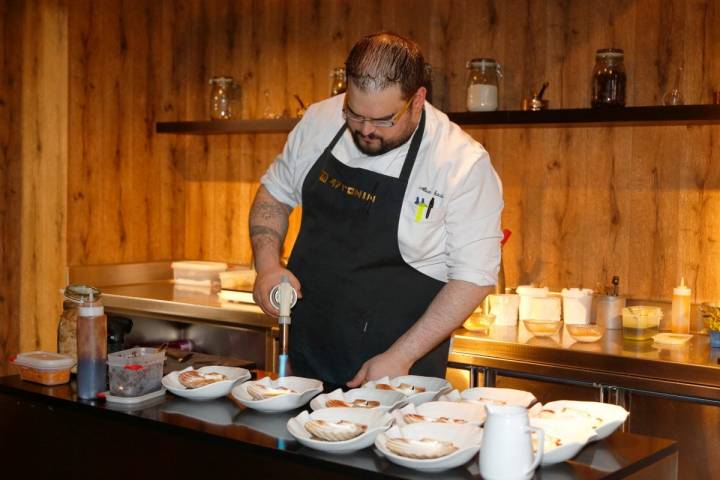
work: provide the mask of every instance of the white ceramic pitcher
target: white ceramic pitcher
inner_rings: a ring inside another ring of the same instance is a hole
[[[485,406],[487,413],[487,418],[484,425],[483,440],[480,455],[480,473],[485,480],[511,480],[530,479],[542,460],[544,440],[544,433],[542,429],[529,426],[528,411],[524,407],[487,404]],[[536,432],[539,446],[537,453],[533,456],[531,437],[531,432]]]

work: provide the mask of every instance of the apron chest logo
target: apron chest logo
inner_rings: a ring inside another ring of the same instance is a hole
[[[350,186],[335,178],[330,176],[325,170],[321,170],[318,178],[319,182],[327,185],[331,188],[339,191],[351,197],[356,198],[362,201],[373,203],[376,201],[376,195],[360,189],[356,187]]]

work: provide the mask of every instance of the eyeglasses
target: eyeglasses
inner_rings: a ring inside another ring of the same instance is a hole
[[[395,126],[400,119],[407,111],[415,96],[414,93],[399,111],[389,119],[374,119],[368,118],[358,115],[350,110],[348,105],[347,94],[345,97],[343,108],[343,116],[345,120],[360,123],[368,122],[375,127],[388,128]]]

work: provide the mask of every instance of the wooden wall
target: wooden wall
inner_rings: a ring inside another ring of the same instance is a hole
[[[6,372],[5,358],[20,351],[55,348],[57,319],[60,299],[56,292],[66,283],[66,193],[68,99],[68,81],[67,7],[63,0],[0,1],[0,38],[2,42],[0,53],[0,187],[0,270],[0,375]]]
[[[67,94],[55,92],[67,107],[66,124],[36,125],[15,119],[18,75],[30,73],[7,36],[36,42],[41,52],[55,33],[34,30],[3,15],[0,118],[9,122],[0,127],[3,161],[0,167],[1,201],[0,263],[3,268],[3,313],[17,303],[9,294],[18,288],[17,253],[20,216],[13,209],[19,168],[35,158],[27,151],[18,165],[21,127],[67,138],[67,177],[66,188],[67,218],[67,264],[76,265],[186,258],[250,262],[250,250],[246,227],[248,210],[260,176],[282,147],[285,135],[183,136],[154,134],[156,120],[208,119],[208,78],[226,73],[240,81],[242,118],[257,118],[269,112],[293,114],[297,107],[292,97],[296,92],[306,101],[318,101],[328,96],[330,68],[342,64],[350,47],[363,34],[388,29],[417,39],[435,70],[435,103],[450,112],[464,109],[465,60],[488,55],[503,63],[505,75],[501,88],[501,108],[516,109],[522,97],[548,79],[551,107],[587,107],[595,49],[611,46],[625,48],[629,105],[658,104],[680,66],[686,103],[709,103],[711,90],[720,88],[720,0],[510,0],[498,1],[394,0],[353,2],[348,0],[193,0],[118,0],[57,2],[0,0],[3,11],[29,3],[42,11],[57,4],[65,11],[67,26],[66,68],[52,63],[50,82],[67,76]],[[487,147],[504,183],[506,206],[503,223],[515,232],[505,252],[508,284],[539,282],[555,287],[580,285],[592,287],[619,273],[626,293],[639,298],[668,298],[680,275],[686,275],[698,301],[720,297],[720,193],[719,126],[471,129],[471,133]],[[288,248],[297,231],[299,216],[294,214]]]

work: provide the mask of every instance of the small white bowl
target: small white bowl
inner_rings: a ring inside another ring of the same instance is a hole
[[[396,425],[401,427],[411,424],[406,422],[404,418],[406,414],[418,414],[429,419],[426,423],[436,423],[431,420],[441,417],[452,419],[464,420],[467,424],[480,426],[484,423],[486,416],[486,411],[484,406],[466,402],[433,401],[417,406],[411,404],[392,412]],[[412,422],[415,423],[424,423],[422,422]]]
[[[572,419],[576,425],[588,425],[595,430],[595,435],[591,441],[604,439],[611,434],[625,422],[629,413],[623,408],[616,405],[596,402],[560,400],[547,403],[541,408],[533,408],[530,413],[531,417],[562,419]],[[569,412],[562,412],[562,408],[569,408],[573,410]],[[554,414],[547,414],[548,409],[554,411]],[[585,412],[587,415],[580,412]]]
[[[213,372],[224,374],[228,377],[228,380],[219,381],[205,386],[193,389],[189,389],[179,382],[178,377],[180,373],[193,370],[193,367],[189,367],[183,370],[171,372],[162,378],[161,384],[168,390],[175,395],[193,400],[202,401],[216,399],[228,395],[235,384],[239,382],[243,382],[251,378],[251,373],[247,370],[242,368],[221,366],[205,366],[196,370],[202,374]]]
[[[311,414],[305,411],[287,421],[287,429],[299,443],[310,448],[331,453],[350,453],[373,445],[378,434],[388,429],[392,422],[392,418],[388,413],[372,409],[362,409],[347,407],[319,409]],[[305,429],[305,424],[311,420],[323,420],[333,422],[343,420],[367,426],[367,430],[359,436],[347,440],[334,442],[316,439]]]
[[[265,377],[260,380],[252,382],[245,382],[232,389],[231,393],[239,402],[245,406],[259,411],[265,413],[283,412],[299,408],[306,404],[310,399],[322,391],[323,385],[321,381],[307,378],[289,376],[291,377],[282,377],[275,380]],[[256,400],[251,397],[247,391],[248,386],[254,384],[259,384],[268,387],[287,387],[295,392],[289,393],[266,399],[260,400]]]
[[[452,387],[448,381],[442,378],[411,375],[406,375],[393,378],[384,377],[375,381],[370,381],[363,385],[363,388],[375,388],[379,384],[388,384],[394,387],[404,384],[409,384],[418,387],[425,388],[424,392],[406,395],[407,402],[416,405],[435,400],[438,396],[450,391]]]
[[[321,394],[314,398],[310,403],[310,407],[314,410],[318,410],[327,408],[326,403],[329,400],[339,400],[347,402],[352,402],[357,399],[372,400],[380,402],[380,406],[373,409],[384,412],[392,410],[407,403],[405,395],[400,392],[370,388],[358,388],[344,392],[339,388],[327,394]]]
[[[376,448],[390,461],[402,466],[422,471],[437,472],[457,467],[465,464],[473,458],[480,449],[482,440],[482,429],[475,425],[460,425],[425,423],[417,423],[402,427],[394,426],[377,436],[375,443]],[[386,445],[389,438],[396,438],[403,437],[413,439],[431,438],[437,440],[452,442],[459,449],[449,455],[434,459],[414,459],[398,455],[388,450]]]
[[[454,402],[470,402],[476,404],[482,405],[490,403],[528,407],[537,401],[536,397],[532,393],[525,391],[513,389],[489,387],[475,387],[460,392],[454,390],[445,395],[440,397],[440,400]]]
[[[564,462],[574,457],[591,440],[595,437],[595,432],[591,427],[586,424],[578,424],[574,422],[561,419],[553,419],[531,418],[530,425],[544,430],[546,442],[544,446],[543,457],[541,462],[543,466]],[[560,440],[561,444],[557,446],[548,441],[550,437]]]

